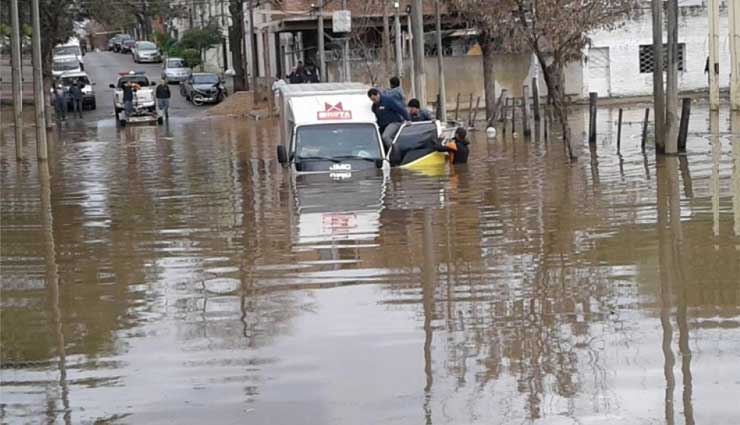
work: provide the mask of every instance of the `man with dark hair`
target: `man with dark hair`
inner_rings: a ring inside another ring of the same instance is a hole
[[[397,76],[391,77],[389,82],[391,88],[384,92],[402,105],[406,104],[405,98],[402,87],[400,85],[400,79]]]
[[[296,68],[293,71],[288,77],[290,84],[302,84],[307,82],[306,74],[304,66],[302,61],[298,61]]]
[[[413,122],[428,121],[432,120],[431,114],[427,111],[421,108],[420,101],[414,98],[408,102],[408,108],[412,123]]]
[[[163,79],[157,87],[156,86],[155,94],[160,112],[164,115],[165,119],[168,120],[169,116],[168,112],[171,95],[170,89],[166,79]]]
[[[390,147],[393,138],[404,121],[411,121],[411,117],[403,106],[395,100],[386,94],[381,94],[379,90],[375,88],[371,88],[367,94],[370,99],[373,103],[372,110],[376,116],[378,125],[386,148]]]
[[[77,114],[79,118],[82,118],[82,105],[83,93],[81,88],[78,82],[73,82],[69,89],[69,94],[72,101],[73,107],[72,111]]]
[[[443,152],[448,152],[450,156],[450,162],[453,164],[463,164],[467,163],[469,152],[468,146],[470,143],[467,137],[467,130],[463,127],[457,127],[454,138],[445,145],[437,148],[438,151]]]

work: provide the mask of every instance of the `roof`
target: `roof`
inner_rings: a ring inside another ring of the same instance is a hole
[[[89,79],[89,76],[86,72],[82,71],[73,71],[69,72],[65,72],[60,75],[59,78],[68,77],[88,77]]]
[[[301,95],[322,94],[332,92],[339,94],[338,92],[351,93],[365,93],[370,87],[361,83],[319,83],[315,84],[286,84],[279,87],[280,95],[287,96]]]

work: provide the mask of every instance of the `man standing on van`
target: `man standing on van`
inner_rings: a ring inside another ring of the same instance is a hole
[[[367,94],[373,103],[372,110],[376,117],[377,121],[386,149],[390,147],[394,137],[404,122],[411,121],[411,117],[402,104],[385,94],[381,94],[379,90],[375,88],[371,88]]]

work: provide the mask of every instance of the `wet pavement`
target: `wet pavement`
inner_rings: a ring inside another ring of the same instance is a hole
[[[616,155],[616,110],[599,110],[600,135],[595,149],[580,145],[578,161],[570,163],[559,140],[475,136],[469,164],[440,177],[393,170],[390,176],[338,182],[293,180],[275,161],[276,130],[270,121],[174,120],[168,126],[115,128],[112,118],[60,128],[46,167],[30,160],[16,164],[10,127],[0,143],[2,309],[0,413],[3,423],[140,423],[491,424],[733,424],[740,415],[740,228],[740,115],[710,116],[700,105],[694,108],[687,156],[658,158],[639,149],[641,109],[626,111],[621,156]],[[574,135],[583,131],[584,116],[574,114]]]

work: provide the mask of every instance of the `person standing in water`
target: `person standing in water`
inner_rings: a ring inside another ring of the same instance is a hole
[[[167,121],[169,118],[168,112],[171,95],[169,86],[165,78],[160,83],[156,88],[155,94],[158,103],[158,107],[160,111],[164,116]]]

